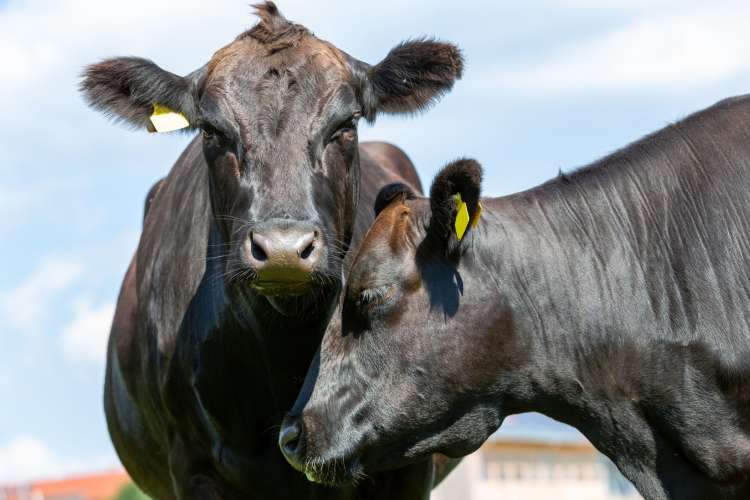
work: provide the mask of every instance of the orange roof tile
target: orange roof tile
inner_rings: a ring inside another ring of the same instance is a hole
[[[130,480],[125,471],[112,471],[112,472],[52,480],[30,482],[14,486],[0,487],[0,500],[18,500],[25,498],[36,500],[53,500],[57,498],[69,498],[74,497],[81,500],[111,500]]]

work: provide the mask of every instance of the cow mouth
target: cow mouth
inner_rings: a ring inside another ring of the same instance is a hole
[[[274,296],[293,296],[304,295],[308,293],[312,287],[312,280],[308,279],[303,281],[261,280],[256,279],[251,284],[252,288],[263,295]]]
[[[309,271],[293,268],[286,268],[279,267],[260,270],[251,282],[251,286],[259,293],[269,296],[294,296],[303,295],[308,294],[313,284],[313,276]]]

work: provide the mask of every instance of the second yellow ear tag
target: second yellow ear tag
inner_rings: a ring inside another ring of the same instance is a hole
[[[478,225],[482,211],[482,207],[481,203],[477,203],[477,209],[474,215],[470,219],[467,205],[462,200],[459,192],[453,196],[458,210],[454,225],[457,238],[461,241],[470,223],[472,229],[475,229]]]
[[[189,123],[183,114],[179,113],[159,104],[154,104],[154,109],[150,119],[155,131],[160,133],[165,132],[169,132],[189,127]]]
[[[469,224],[470,220],[466,203],[462,201],[460,194],[461,193],[457,193],[454,197],[458,209],[454,226],[455,228],[456,235],[459,241],[461,241],[464,235]]]
[[[471,225],[472,229],[476,229],[478,225],[479,221],[482,211],[482,207],[481,203],[477,203],[477,209],[473,217],[472,218]]]

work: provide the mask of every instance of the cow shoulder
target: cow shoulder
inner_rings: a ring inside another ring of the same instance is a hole
[[[164,355],[169,355],[184,315],[205,273],[205,262],[211,216],[210,199],[208,189],[208,174],[199,137],[192,141],[177,161],[159,188],[159,194],[151,203],[139,245],[137,256],[137,282],[139,302],[139,326],[146,329],[149,335],[156,335],[160,352]]]

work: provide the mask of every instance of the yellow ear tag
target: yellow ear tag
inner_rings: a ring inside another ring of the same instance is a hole
[[[471,225],[472,229],[476,229],[478,225],[479,221],[482,211],[482,207],[481,203],[477,203],[477,210],[472,218]]]
[[[458,210],[454,226],[455,228],[456,235],[459,241],[461,241],[464,235],[469,224],[470,220],[466,203],[462,201],[460,194],[461,193],[457,193],[454,197]]]
[[[183,114],[176,112],[165,106],[154,104],[154,109],[150,119],[155,131],[160,133],[173,131],[189,127],[189,123]]]

